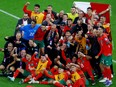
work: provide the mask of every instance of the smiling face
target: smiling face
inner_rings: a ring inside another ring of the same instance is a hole
[[[59,18],[60,16],[62,18],[64,14],[64,11],[62,9],[59,14]]]
[[[71,13],[74,14],[76,13],[76,8],[74,7],[71,8]]]
[[[71,34],[68,30],[65,34],[66,39],[68,39],[71,35]]]
[[[38,12],[40,8],[37,6],[34,7],[34,12]]]
[[[102,16],[101,18],[100,16],[100,22],[103,23],[106,21],[106,17]]]
[[[24,13],[23,18],[24,20],[25,18],[25,20],[29,18],[28,14]]]
[[[28,44],[29,42],[29,46],[33,46],[34,44],[33,40],[29,40]]]
[[[90,7],[87,8],[87,13],[88,15],[92,15],[92,8]]]
[[[45,31],[46,30],[46,26],[41,25],[43,26],[41,26],[42,31]]]
[[[16,34],[16,38],[18,41],[21,37],[21,33],[19,32],[17,33]]]
[[[36,24],[36,21],[32,20],[31,23],[31,27],[34,28]]]
[[[41,61],[42,63],[46,62],[47,58],[46,57],[42,55],[41,57]]]
[[[53,33],[56,29],[56,24],[52,24],[51,29],[51,30]]]
[[[73,63],[76,63],[77,59],[76,57],[73,57],[72,60]]]
[[[60,68],[58,68],[58,73],[63,73],[64,69]]]
[[[85,55],[81,52],[78,52],[78,58],[80,58],[84,56]]]
[[[68,15],[66,14],[63,15],[63,20],[66,21],[67,21],[68,17]]]
[[[76,35],[77,38],[81,39],[82,38],[82,34],[83,32],[82,31],[78,31],[78,33]]]
[[[26,50],[21,50],[21,53],[20,54],[22,58],[26,56]]]
[[[80,11],[78,14],[79,18],[82,18],[84,16],[84,12]]]
[[[103,34],[103,30],[100,26],[98,29],[98,36],[101,36]]]
[[[50,4],[47,8],[48,13],[51,13],[52,11],[52,6]]]
[[[8,43],[8,44],[7,48],[10,53],[13,49],[13,44],[12,43]]]
[[[67,23],[69,26],[73,24],[72,19],[68,19],[67,22]]]
[[[78,69],[76,67],[72,65],[70,69],[73,73],[74,72]]]
[[[26,54],[26,58],[29,62],[31,59],[31,55],[30,54]]]

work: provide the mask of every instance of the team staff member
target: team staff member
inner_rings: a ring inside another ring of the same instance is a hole
[[[28,10],[27,7],[31,4],[28,2],[24,5],[23,10],[24,12],[28,14],[31,19],[35,19],[37,23],[38,24],[42,24],[44,16],[44,14],[40,12],[39,13],[40,5],[39,4],[35,4],[34,7],[34,11]]]
[[[4,75],[5,71],[8,71],[6,72],[10,71],[14,71],[15,70],[14,66],[15,62],[14,58],[12,57],[13,53],[14,48],[15,49],[13,44],[10,42],[8,42],[6,48],[2,49],[1,47],[0,50],[0,51],[4,52],[4,58],[1,64],[0,65],[0,70],[2,70]]]

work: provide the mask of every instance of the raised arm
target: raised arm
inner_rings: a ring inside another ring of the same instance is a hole
[[[23,10],[25,14],[26,12],[29,16],[30,18],[31,14],[32,11],[27,9],[27,8],[30,4],[30,2],[28,2],[24,5]]]
[[[107,9],[99,13],[99,15],[102,15],[109,11],[111,9],[111,5],[109,5]]]

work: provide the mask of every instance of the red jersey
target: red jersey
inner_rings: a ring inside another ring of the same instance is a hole
[[[83,58],[79,58],[78,57],[77,62],[83,71],[86,71],[87,68],[92,68],[89,61],[86,57],[81,57]]]
[[[34,18],[36,20],[37,24],[42,24],[44,16],[44,14],[40,12],[36,12],[29,10],[28,10],[26,5],[24,5],[23,10],[23,11],[29,15],[29,17],[33,19]]]
[[[66,33],[66,31],[71,30],[71,27],[67,26],[64,26],[64,28],[63,32]]]
[[[30,72],[31,72],[30,68],[36,68],[38,63],[39,59],[35,58],[35,54],[32,55],[34,56],[32,56],[30,61],[29,62],[26,58],[22,58],[22,61],[26,63],[26,70]]]
[[[36,32],[34,36],[34,40],[37,40],[42,41],[44,38],[44,34],[45,36],[46,31],[42,31],[42,29],[40,27]]]
[[[24,4],[23,11],[29,15],[30,18],[31,16],[32,11],[30,10],[28,10],[26,5],[25,6]]]
[[[67,63],[65,64],[72,63],[71,59],[70,58],[66,58],[66,56],[64,50],[62,50],[61,53],[62,57],[66,62]]]
[[[46,19],[46,15],[50,13],[47,12],[43,12],[43,13],[45,16],[44,17],[44,21]],[[52,12],[51,14],[51,18],[54,19],[55,19],[55,16]]]
[[[89,16],[88,14],[85,14],[86,19],[87,17],[86,23],[89,23],[89,20],[91,20],[92,16],[93,15]]]
[[[102,54],[106,56],[111,56],[112,54],[112,45],[109,40],[107,36],[108,35],[104,33],[102,36],[98,37],[98,41],[101,47],[101,49],[98,55],[99,56]]]
[[[40,27],[36,32],[34,36],[34,40],[42,41],[44,38],[45,33],[46,35],[46,31],[42,31],[42,29]],[[47,31],[51,29],[51,26],[47,26]]]

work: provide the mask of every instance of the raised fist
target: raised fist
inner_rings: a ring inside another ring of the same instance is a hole
[[[26,6],[30,5],[30,2],[26,2],[25,6],[26,4]]]

